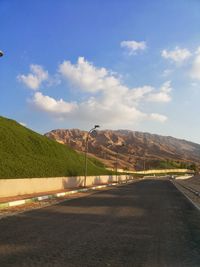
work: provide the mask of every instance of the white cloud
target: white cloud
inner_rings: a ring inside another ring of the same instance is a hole
[[[59,73],[74,86],[79,88],[84,91],[89,92],[96,92],[118,86],[119,85],[119,81],[104,68],[97,68],[91,63],[87,61],[82,57],[79,57],[77,62],[78,63],[74,65],[69,61],[64,61],[59,67]]]
[[[147,98],[147,101],[154,102],[170,102],[171,100],[171,98],[170,93],[172,89],[171,86],[171,81],[168,81],[164,83],[161,87],[159,91],[154,93],[149,94]]]
[[[146,85],[145,86],[131,89],[132,90],[129,90],[128,98],[131,100],[138,100],[136,101],[143,99],[145,96],[146,95],[153,91],[154,91],[154,87]]]
[[[187,60],[187,59],[191,57],[192,54],[191,53],[188,49],[184,48],[182,49],[178,47],[177,47],[173,50],[168,50],[164,49],[161,54],[163,58],[170,59],[176,63],[179,63],[180,64]]]
[[[34,106],[39,109],[48,113],[51,113],[57,115],[64,115],[69,113],[76,109],[76,103],[68,103],[61,99],[60,100],[56,100],[53,98],[48,96],[44,96],[41,92],[36,92],[32,101],[31,101]]]
[[[152,120],[160,122],[164,122],[167,118],[166,116],[159,114],[147,114],[139,110],[134,106],[127,105],[125,101],[124,102],[117,98],[114,101],[106,102],[104,98],[100,99],[94,97],[90,97],[87,101],[81,102],[79,104],[73,103],[69,103],[62,100],[56,100],[51,97],[42,95],[39,91],[34,96],[32,103],[37,109],[43,111],[60,119],[69,119],[75,121],[79,125],[83,125],[86,123],[93,124],[97,123],[106,127],[116,128],[121,127],[133,127],[134,123],[143,120]]]
[[[79,91],[87,92],[88,99],[75,103],[62,100],[57,100],[49,96],[45,96],[39,92],[35,93],[32,104],[38,109],[60,118],[67,118],[76,122],[80,125],[99,123],[107,127],[133,127],[133,124],[142,120],[153,120],[161,122],[165,121],[166,116],[159,114],[148,114],[140,110],[140,103],[147,101],[162,102],[166,102],[170,100],[170,82],[166,82],[158,90],[151,86],[147,85],[136,88],[130,88],[123,84],[118,76],[104,68],[100,68],[96,67],[91,63],[80,57],[75,65],[68,61],[64,61],[59,67],[59,71],[63,78],[65,79]]]
[[[48,71],[45,71],[42,66],[38,65],[36,65],[32,64],[31,66],[30,64],[30,71],[32,72],[26,75],[22,74],[17,76],[18,81],[22,82],[26,86],[31,89],[35,90],[39,89],[40,86],[43,82],[48,80],[49,78],[49,76]]]
[[[195,58],[193,62],[192,69],[190,75],[192,79],[200,80],[200,47],[199,47],[196,52],[195,54],[196,54]]]
[[[129,55],[133,55],[137,53],[137,51],[141,50],[145,50],[147,48],[146,44],[147,43],[143,41],[139,42],[133,40],[131,41],[122,41],[120,45],[122,46],[120,47],[126,48],[128,51]]]
[[[156,120],[162,123],[166,121],[168,118],[165,116],[160,114],[154,113],[153,113],[149,115],[150,119],[155,120]]]

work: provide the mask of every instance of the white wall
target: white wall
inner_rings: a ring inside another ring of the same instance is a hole
[[[193,170],[185,169],[157,169],[153,170],[137,171],[129,171],[122,169],[118,169],[118,172],[124,173],[141,174],[146,174],[167,173],[194,173],[194,171]],[[111,168],[107,168],[108,170],[115,171],[115,169]]]
[[[61,190],[71,188],[80,187],[84,185],[84,176],[80,176],[78,177],[66,177],[44,178],[35,178],[13,179],[0,179],[0,197],[5,197],[22,195],[29,194],[45,192],[52,191]],[[108,175],[104,175],[106,176],[87,176],[86,185],[88,186],[107,183],[116,182],[116,176]],[[120,180],[124,180],[126,179],[126,175],[119,175],[118,178]]]

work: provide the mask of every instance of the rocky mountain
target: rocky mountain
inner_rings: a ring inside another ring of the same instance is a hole
[[[96,135],[90,134],[88,145],[88,150],[90,154],[99,159],[108,167],[115,167],[117,163],[119,168],[123,168],[141,170],[141,169],[171,167],[178,167],[194,163],[198,165],[200,164],[200,145],[195,143],[167,136],[163,136],[154,134],[125,130],[118,130],[114,131],[110,130],[105,130],[101,131],[98,131]],[[78,151],[84,152],[85,148],[85,143],[87,132],[76,129],[58,129],[45,134],[46,136],[59,142],[70,146]]]

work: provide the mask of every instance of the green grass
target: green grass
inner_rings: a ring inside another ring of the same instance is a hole
[[[148,169],[188,169],[195,170],[197,169],[197,165],[196,167],[195,163],[189,162],[178,161],[174,160],[169,160],[170,159],[166,160],[148,160],[146,163],[146,167],[147,165]]]
[[[162,173],[148,174],[134,174],[132,175],[136,178],[139,178],[151,176],[153,177],[153,176],[157,177],[158,176],[162,176],[171,175],[169,176],[173,175],[177,175],[179,176],[182,175],[180,176],[187,174],[186,172],[181,173],[179,172],[171,172],[173,173],[169,172],[165,172],[167,173]]]
[[[84,156],[78,153],[72,149],[47,138],[27,128],[20,125],[16,121],[0,117],[0,178],[15,178],[38,177],[48,177],[71,176],[84,175]],[[88,158],[88,175],[110,174],[98,161]]]

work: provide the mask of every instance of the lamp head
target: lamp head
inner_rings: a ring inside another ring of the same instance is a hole
[[[1,58],[4,54],[3,51],[0,50],[0,56]]]
[[[95,125],[94,127],[95,129],[101,127],[99,125]]]

